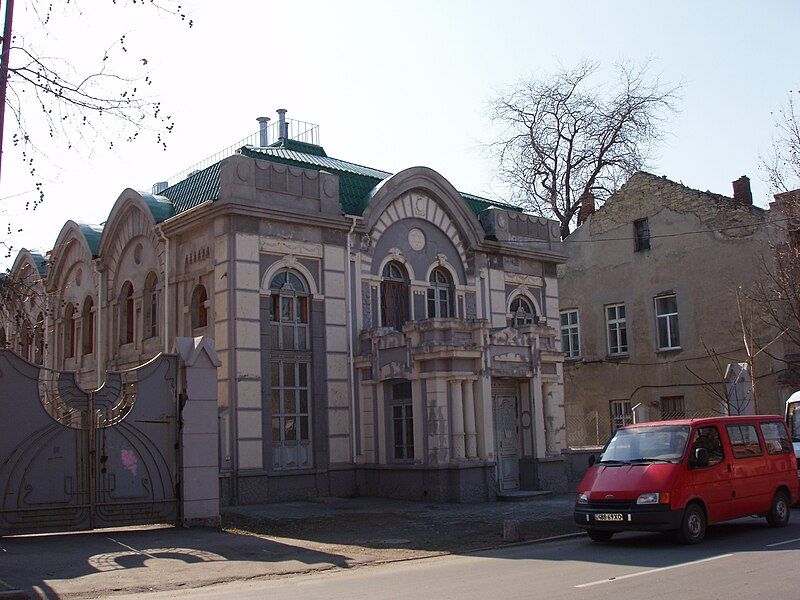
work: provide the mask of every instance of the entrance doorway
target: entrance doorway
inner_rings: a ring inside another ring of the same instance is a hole
[[[498,484],[501,492],[518,491],[520,487],[519,466],[520,449],[519,436],[518,403],[518,385],[513,381],[503,382],[492,381],[493,390],[492,394],[494,410]]]

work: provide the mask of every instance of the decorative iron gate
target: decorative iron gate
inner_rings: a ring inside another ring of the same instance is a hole
[[[85,392],[77,385],[74,373],[52,371],[29,363],[10,351],[0,349],[0,535],[89,529],[124,525],[178,522],[177,478],[178,416],[176,385],[177,357],[162,354],[136,369],[107,374],[105,385],[93,392]]]

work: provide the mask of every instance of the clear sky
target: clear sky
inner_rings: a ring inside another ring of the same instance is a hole
[[[422,164],[436,169],[462,191],[503,199],[505,193],[494,175],[495,167],[481,152],[481,143],[494,139],[486,108],[497,89],[528,75],[545,73],[588,57],[609,66],[620,59],[653,60],[652,72],[667,82],[683,82],[679,112],[665,125],[668,135],[650,169],[693,187],[731,195],[731,182],[744,173],[752,179],[756,203],[765,207],[770,195],[759,170],[759,155],[770,151],[773,116],[800,82],[800,56],[795,45],[800,23],[800,2],[676,1],[495,2],[419,1],[273,1],[186,2],[195,24],[191,29],[142,9],[93,8],[94,2],[83,0],[79,27],[69,15],[55,14],[51,42],[64,59],[103,49],[128,30],[130,48],[148,59],[156,77],[153,88],[177,122],[166,152],[144,141],[110,151],[101,147],[77,157],[63,151],[50,158],[61,168],[40,164],[50,179],[45,204],[32,215],[23,213],[22,205],[32,185],[8,140],[14,123],[8,123],[0,195],[0,211],[24,232],[11,239],[16,246],[50,249],[64,221],[102,222],[123,188],[146,189],[257,130],[256,116],[274,116],[275,108],[287,108],[289,117],[319,123],[322,143],[329,155],[393,172]],[[16,16],[20,31],[32,30],[31,15],[20,7]]]

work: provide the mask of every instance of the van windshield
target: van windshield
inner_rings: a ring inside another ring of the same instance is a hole
[[[685,425],[667,425],[627,428],[618,430],[614,436],[607,445],[600,458],[599,462],[603,464],[632,464],[654,462],[677,462],[682,459],[690,434],[690,427]]]

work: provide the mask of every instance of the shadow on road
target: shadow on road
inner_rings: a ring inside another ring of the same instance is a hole
[[[0,539],[0,580],[29,593],[31,597],[59,598],[63,595],[81,595],[91,592],[98,596],[124,591],[131,592],[195,587],[226,580],[248,578],[317,568],[350,567],[353,561],[342,555],[314,550],[252,535],[238,535],[217,530],[198,528],[188,529],[165,527],[128,530],[100,530],[84,533],[11,537]]]

